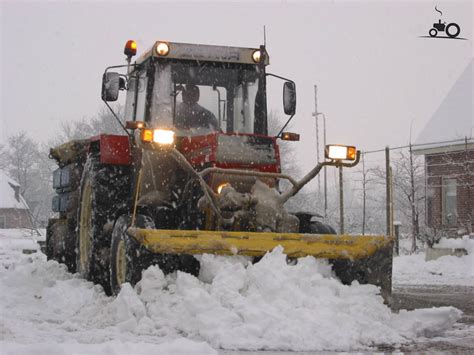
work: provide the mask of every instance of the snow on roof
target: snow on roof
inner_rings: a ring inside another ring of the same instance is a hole
[[[28,209],[26,202],[21,195],[15,196],[15,189],[21,187],[17,182],[10,178],[0,169],[0,209],[12,208],[17,209]]]
[[[474,91],[473,84],[474,80],[473,69],[473,58],[455,83],[432,117],[416,140],[415,144],[422,144],[434,142],[442,142],[467,138],[474,138],[474,112],[473,108],[474,96]],[[453,145],[453,143],[440,143],[427,146],[418,147],[416,150],[421,150],[448,145]],[[460,141],[459,144],[465,144]]]

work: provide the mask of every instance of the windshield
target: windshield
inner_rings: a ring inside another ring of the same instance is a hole
[[[267,127],[259,121],[265,120],[264,105],[260,104],[263,95],[258,95],[258,67],[221,63],[167,62],[158,64],[156,69],[150,120],[158,125],[172,125],[185,134],[205,134],[210,131],[245,133],[263,133],[259,127]]]

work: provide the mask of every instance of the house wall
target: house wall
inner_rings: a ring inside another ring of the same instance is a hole
[[[32,228],[31,220],[29,219],[27,210],[21,209],[0,209],[0,228]]]
[[[474,215],[473,211],[474,207],[474,179],[474,149],[467,151],[460,151],[425,155],[425,159],[427,179],[427,222],[430,227],[441,230],[450,230],[453,234],[459,229],[463,227],[468,230],[468,225],[471,224],[471,232],[474,228]],[[456,192],[457,226],[446,226],[443,222],[443,179],[452,178],[456,179]]]

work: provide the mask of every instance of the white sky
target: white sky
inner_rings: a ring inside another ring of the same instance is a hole
[[[127,39],[136,39],[141,53],[159,39],[181,42],[253,47],[258,47],[263,39],[263,24],[267,29],[267,47],[272,61],[268,71],[293,79],[297,85],[298,107],[292,130],[301,134],[303,140],[296,144],[302,160],[308,166],[315,163],[315,123],[311,114],[314,110],[314,84],[318,85],[318,110],[326,114],[328,142],[354,144],[365,150],[382,148],[386,145],[399,145],[408,143],[411,125],[414,140],[473,56],[473,2],[304,2],[219,3],[123,2],[3,2],[1,6],[1,108],[0,143],[4,143],[7,137],[21,130],[29,130],[36,139],[44,141],[53,136],[61,120],[74,120],[93,115],[103,107],[100,97],[101,76],[106,66],[124,63],[123,46]],[[443,21],[459,23],[461,36],[469,40],[454,40],[422,38],[439,18],[433,7],[437,4],[443,13]],[[282,111],[281,94],[282,83],[270,78],[269,107]]]

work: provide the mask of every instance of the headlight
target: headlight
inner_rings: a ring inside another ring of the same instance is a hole
[[[169,52],[169,46],[167,43],[161,42],[157,45],[156,49],[156,53],[160,56],[166,56]]]
[[[226,187],[230,186],[230,184],[226,182],[221,184],[217,187],[217,193],[220,194],[221,194],[222,190]]]
[[[153,133],[153,142],[165,145],[170,145],[174,143],[174,138],[175,132],[170,130],[156,129],[155,129]]]
[[[148,129],[144,129],[141,135],[143,143],[144,142],[150,143],[153,142],[163,145],[170,145],[174,143],[174,138],[175,132],[170,130],[160,129],[150,130]]]
[[[336,160],[355,160],[357,155],[356,151],[356,147],[352,146],[334,145],[327,145],[325,151],[325,157],[329,159]]]

